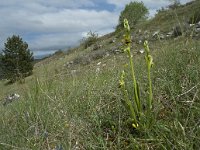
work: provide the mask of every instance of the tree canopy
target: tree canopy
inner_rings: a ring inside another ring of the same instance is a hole
[[[0,58],[2,73],[3,71],[3,77],[6,79],[10,80],[11,82],[15,82],[15,81],[25,77],[31,74],[32,74],[33,67],[33,63],[32,63],[34,59],[33,57],[33,53],[28,49],[28,44],[22,40],[23,39],[18,36],[14,35],[13,36],[8,38],[6,43],[4,44],[5,46],[5,48],[4,48]]]
[[[117,27],[118,28],[123,28],[123,22],[125,18],[129,21],[129,24],[132,29],[136,23],[137,24],[139,20],[145,19],[146,18],[149,11],[148,10],[145,6],[143,2],[130,2],[130,3],[126,5],[124,10],[121,13],[119,19],[119,23]]]

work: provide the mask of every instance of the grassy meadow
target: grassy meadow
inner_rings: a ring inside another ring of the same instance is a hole
[[[108,42],[115,37],[114,33],[100,38],[98,42],[103,46],[97,50],[93,50],[93,45],[85,50],[82,45],[73,49],[67,53],[62,53],[45,59],[35,64],[32,76],[27,77],[24,84],[17,82],[13,84],[7,84],[4,80],[0,81],[0,86],[1,90],[0,95],[0,149],[5,150],[27,150],[31,149],[36,150],[63,150],[68,149],[77,150],[92,149],[96,150],[100,149],[143,149],[186,150],[199,149],[200,145],[200,83],[200,41],[191,38],[182,36],[174,39],[165,40],[149,41],[150,52],[153,58],[154,65],[151,69],[151,76],[153,96],[153,107],[151,111],[152,118],[150,127],[146,125],[144,117],[138,128],[133,127],[128,109],[124,103],[124,96],[119,84],[121,74],[124,69],[128,73],[125,79],[128,92],[133,95],[131,74],[127,64],[130,60],[125,53],[107,53],[120,42],[123,37],[118,37],[114,43]],[[131,52],[134,64],[135,73],[140,89],[140,99],[145,104],[149,96],[148,85],[147,67],[145,60],[145,54],[138,53],[138,49],[144,46],[133,43],[132,45]],[[19,93],[20,99],[11,103],[6,106],[2,105],[4,97],[11,93]],[[77,63],[68,64],[72,61]],[[144,111],[146,106],[142,105]]]
[[[153,43],[149,43],[155,64],[152,69],[152,75],[154,110],[154,114],[156,118],[153,127],[149,130],[147,127],[145,131],[138,130],[133,128],[128,121],[129,115],[122,102],[123,97],[119,85],[119,81],[120,75],[127,61],[127,57],[124,53],[110,56],[94,61],[88,65],[76,65],[70,70],[63,67],[64,63],[76,55],[75,54],[65,55],[60,59],[56,59],[45,64],[36,65],[33,76],[27,78],[24,84],[17,83],[5,86],[1,81],[2,92],[1,97],[5,94],[11,92],[18,92],[21,96],[20,100],[12,103],[6,107],[0,106],[1,115],[0,120],[1,124],[0,133],[0,149],[88,149],[188,149],[196,149],[200,146],[199,137],[200,133],[199,122],[200,109],[199,92],[200,71],[199,67],[200,63],[199,54],[200,45],[199,41],[182,38],[177,40],[163,41]],[[135,53],[133,48],[135,71],[140,84],[141,96],[144,101],[147,94],[146,86],[147,82],[146,69],[144,55]],[[97,65],[100,61],[101,65]]]

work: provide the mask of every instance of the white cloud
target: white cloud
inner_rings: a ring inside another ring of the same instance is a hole
[[[24,6],[24,8],[36,6],[38,5],[49,8],[78,8],[84,6],[94,6],[95,4],[93,0],[47,0],[49,1],[43,0],[35,0],[31,1],[23,0],[14,0],[16,1],[10,0],[4,0],[2,1],[1,1],[0,5],[2,6],[9,7],[13,7]],[[38,8],[37,6],[36,8]]]
[[[163,5],[165,5],[169,3],[167,0],[155,0],[157,1],[153,0],[143,0],[142,2],[146,5],[144,6],[150,7],[154,6],[152,7],[157,7],[157,8]],[[125,4],[127,4],[131,2],[132,1],[132,2],[136,1],[137,2],[141,2],[141,0],[123,0],[124,1],[120,0],[107,0],[108,3],[116,5],[117,7],[121,7],[120,8],[125,6]]]
[[[125,6],[127,4],[131,2],[132,1],[132,2],[137,1],[135,2],[140,2],[142,1],[144,4],[149,10],[150,17],[151,16],[155,16],[153,15],[157,12],[155,11],[161,8],[161,7],[165,7],[172,3],[173,2],[169,0],[108,0],[106,1],[110,4],[114,4],[117,8],[117,10],[121,10],[122,12],[122,10]],[[181,0],[179,1],[183,4],[188,2],[192,0]]]
[[[37,23],[33,25],[32,29],[34,29],[34,32],[42,33],[43,34],[36,38],[30,43],[33,43],[32,47],[35,49],[39,49],[38,48],[33,46],[36,45],[40,45],[40,49],[41,48],[45,49],[46,44],[48,47],[46,48],[53,47],[62,47],[66,45],[74,45],[81,37],[82,39],[82,33],[87,32],[90,30],[92,31],[96,31],[101,34],[105,33],[105,29],[107,30],[113,27],[117,23],[118,17],[118,16],[112,13],[107,11],[103,11],[99,12],[92,10],[88,10],[78,9],[74,10],[66,9],[67,10],[60,11],[56,13],[51,13],[45,14],[38,16],[35,17],[35,21],[37,17],[37,19],[38,25]]]
[[[89,31],[96,31],[100,35],[108,33],[114,30],[114,28],[117,24],[120,11],[122,11],[125,5],[132,0],[102,0],[100,4],[103,5],[96,10],[96,6],[99,5],[100,0],[36,0],[32,1],[24,0],[1,0],[0,7],[0,16],[1,20],[0,27],[0,51],[4,46],[4,42],[6,42],[6,39],[14,34],[20,35],[29,45],[30,49],[35,51],[48,50],[52,50],[70,46],[75,44]],[[151,16],[153,15],[157,9],[168,4],[168,0],[143,0],[144,4],[149,8]],[[111,4],[115,6],[113,12],[107,9],[107,4]],[[181,0],[181,2],[185,2],[190,0]]]
[[[90,31],[95,31],[101,34],[109,33],[107,31],[112,31],[113,27],[117,24],[118,16],[117,14],[104,10],[100,11],[80,8],[78,7],[94,6],[93,0],[60,0],[58,1],[54,0],[50,0],[47,2],[39,0],[31,1],[20,0],[14,1],[8,0],[0,4],[0,13],[1,21],[0,28],[1,40],[0,38],[1,50],[3,47],[3,43],[6,42],[6,38],[15,34],[19,35],[28,43],[31,50],[51,50],[55,48],[65,47],[76,44],[82,37],[82,33]]]
[[[140,2],[142,1],[145,5],[146,6],[149,8],[158,8],[164,6],[165,6],[171,3],[171,1],[169,0],[107,0],[108,3],[116,5],[118,7],[124,7],[124,6],[132,1],[132,2],[137,1],[135,2]],[[185,3],[190,1],[192,0],[180,0],[181,3]]]

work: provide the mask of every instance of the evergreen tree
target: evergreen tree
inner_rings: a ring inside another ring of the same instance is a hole
[[[32,74],[33,66],[33,59],[34,61],[33,55],[28,48],[28,44],[22,40],[23,39],[18,36],[14,35],[13,36],[8,38],[6,43],[4,44],[5,46],[5,48],[2,53],[0,59],[1,59],[2,71],[5,79],[7,79],[11,81],[11,82],[15,82],[16,81]]]

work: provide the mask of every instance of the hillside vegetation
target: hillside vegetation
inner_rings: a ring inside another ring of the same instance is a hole
[[[139,127],[134,127],[130,119],[130,115],[127,107],[124,107],[124,96],[119,84],[122,70],[130,71],[126,66],[130,64],[126,54],[123,53],[122,42],[124,31],[118,32],[114,32],[98,38],[92,45],[85,47],[84,42],[77,47],[65,52],[59,52],[41,61],[37,62],[34,66],[33,75],[25,78],[25,83],[21,84],[17,82],[13,84],[7,84],[7,80],[0,80],[0,86],[1,90],[0,95],[0,149],[4,150],[17,149],[46,149],[50,150],[77,149],[176,149],[184,150],[193,149],[199,149],[200,145],[200,94],[199,90],[200,84],[200,42],[198,37],[188,36],[184,35],[173,38],[152,40],[149,37],[149,45],[154,64],[151,70],[151,75],[153,95],[152,124],[150,128],[144,123],[139,124]],[[150,31],[155,31],[158,26],[161,31],[168,31],[172,28],[174,24],[179,24],[180,18],[191,18],[187,14],[192,14],[200,5],[198,0],[190,4],[186,5],[176,9],[174,15],[170,14],[172,10],[166,10],[157,14],[153,19],[142,23],[132,30],[133,42],[136,31],[146,29]],[[148,81],[147,70],[143,50],[143,44],[136,41],[132,43],[131,53],[133,58],[135,73],[140,89],[140,96],[144,104],[148,96]],[[18,93],[20,98],[5,106],[2,105],[5,97],[12,93]],[[125,81],[127,84],[128,90],[133,96],[131,74],[127,74]],[[167,13],[174,17],[172,23],[168,21],[169,19]]]
[[[199,0],[195,0],[187,3],[184,5],[180,5],[180,6],[173,9],[166,9],[166,8],[162,10],[162,9],[158,11],[154,18],[153,18],[148,22],[140,24],[137,26],[143,29],[156,30],[160,29],[163,32],[169,32],[174,26],[179,25],[183,28],[184,28],[187,22],[191,22],[190,23],[198,21],[194,17],[197,12],[199,17],[200,2]],[[192,20],[193,19],[195,20]]]

